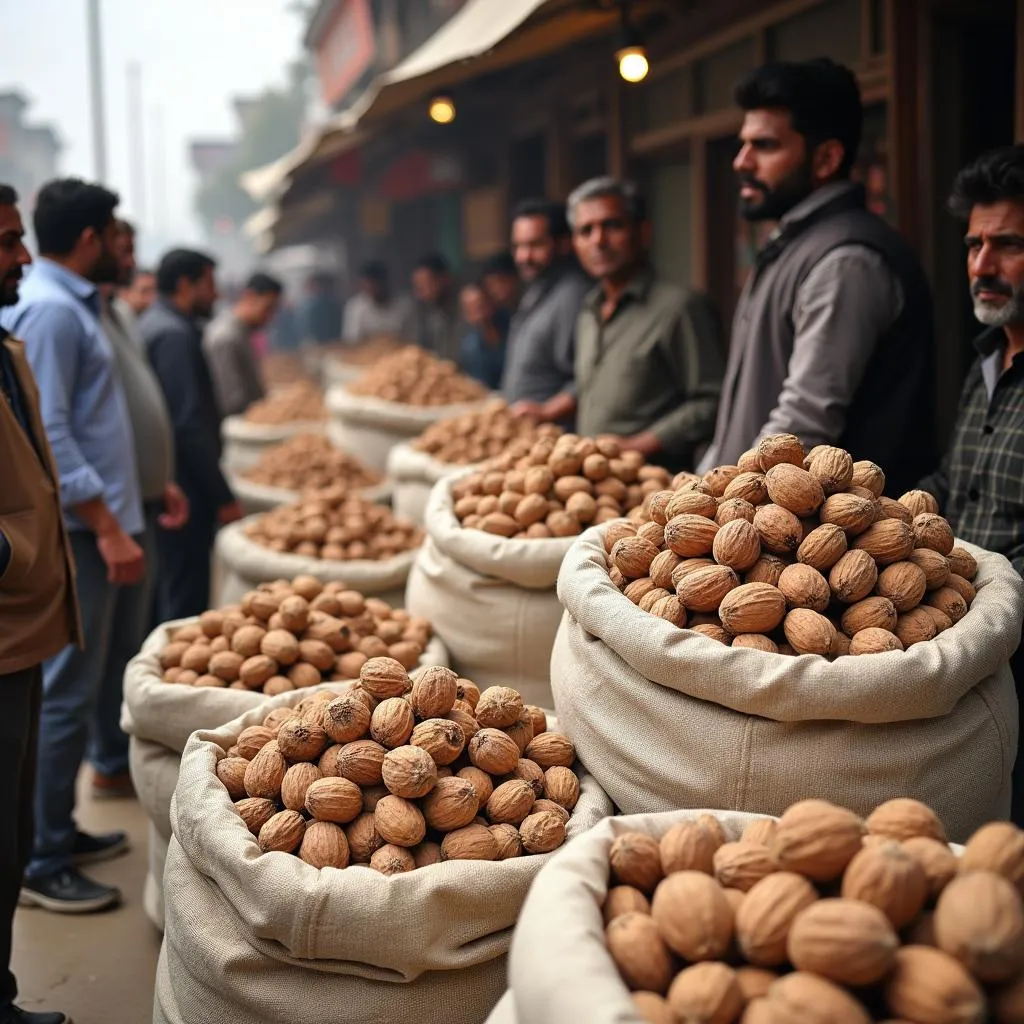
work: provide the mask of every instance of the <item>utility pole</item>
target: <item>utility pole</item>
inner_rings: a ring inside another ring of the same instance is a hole
[[[100,0],[87,0],[88,40],[90,64],[90,83],[93,147],[94,174],[98,182],[107,183],[107,162],[103,78]]]
[[[128,120],[129,161],[131,190],[135,217],[140,222],[144,222],[146,217],[145,202],[145,165],[142,108],[141,68],[138,62],[130,62],[127,66]]]
[[[165,230],[166,224],[166,180],[165,157],[164,111],[162,106],[157,106],[154,111],[153,123],[154,129],[153,162],[154,194],[153,202],[154,210],[153,219],[155,231],[159,234]]]

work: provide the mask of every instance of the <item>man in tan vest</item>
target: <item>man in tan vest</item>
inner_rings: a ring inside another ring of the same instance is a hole
[[[69,1024],[70,1018],[61,1013],[32,1013],[15,1007],[16,981],[9,969],[13,922],[23,876],[33,846],[33,801],[42,681],[41,663],[68,645],[81,642],[72,559],[61,512],[58,475],[42,421],[37,388],[21,343],[0,330],[0,513],[0,804],[5,810],[6,824],[0,831],[0,1024]],[[16,304],[23,268],[32,262],[23,242],[23,229],[13,188],[0,184],[0,306]]]

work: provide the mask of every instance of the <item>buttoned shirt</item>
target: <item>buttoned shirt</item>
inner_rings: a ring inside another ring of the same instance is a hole
[[[576,341],[577,432],[587,437],[606,433],[627,436],[649,431],[657,436],[662,446],[655,460],[674,468],[692,468],[697,452],[713,437],[722,369],[722,351],[716,319],[704,297],[657,278],[647,268],[636,275],[626,287],[609,319],[602,318],[603,291],[599,286],[588,295],[578,318]]]
[[[95,285],[57,263],[41,257],[21,285],[19,302],[0,313],[0,324],[22,340],[40,392],[42,419],[59,470],[62,506],[70,529],[88,529],[71,511],[75,506],[101,497],[124,531],[134,535],[143,531],[142,505],[129,412],[112,347],[101,328],[99,298]]]
[[[212,378],[221,417],[240,415],[253,403],[262,398],[265,393],[257,357],[252,342],[252,329],[242,322],[231,309],[225,309],[206,328],[203,335],[203,348]]]
[[[396,296],[379,303],[366,294],[361,292],[352,296],[345,305],[343,321],[342,338],[347,343],[359,343],[378,336],[389,336],[396,337],[407,343],[415,343],[418,339],[415,304],[409,296]]]
[[[987,549],[1002,553],[1024,575],[1024,354],[1017,354],[1008,370],[1002,370],[1006,341],[1002,328],[994,328],[981,335],[974,344],[978,354],[964,384],[952,439],[939,470],[918,485],[935,496],[958,537]]]

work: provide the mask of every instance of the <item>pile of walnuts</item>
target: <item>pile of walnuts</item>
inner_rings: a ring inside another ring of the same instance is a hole
[[[412,447],[431,456],[438,461],[446,464],[463,465],[478,463],[499,456],[508,451],[511,445],[530,444],[542,437],[557,437],[562,431],[554,424],[537,424],[528,419],[512,417],[504,400],[487,403],[484,408],[440,421],[432,425],[412,442]]]
[[[323,683],[356,679],[367,660],[387,655],[408,669],[416,668],[433,633],[429,622],[336,583],[323,584],[311,576],[300,576],[291,581],[270,582],[246,594],[240,604],[204,612],[195,623],[174,630],[159,656],[165,682],[183,685],[252,690],[274,695]]]
[[[356,381],[347,387],[350,393],[402,404],[423,407],[443,406],[478,401],[486,396],[487,390],[475,380],[461,373],[453,362],[439,359],[418,346],[404,346],[393,353],[380,358]]]
[[[954,544],[954,535],[931,494],[912,490],[897,500],[882,496],[885,478],[879,467],[869,462],[856,462],[842,449],[822,445],[807,453],[793,435],[774,435],[743,456],[739,466],[722,466],[701,477],[681,473],[669,489],[652,494],[626,523],[612,523],[605,536],[612,581],[640,608],[729,645],[782,654],[814,654],[832,657],[904,650],[932,638],[965,616],[975,596],[976,559]]]
[[[256,483],[293,491],[308,491],[325,489],[336,485],[346,489],[361,489],[379,484],[382,477],[355,457],[334,447],[324,435],[302,434],[266,449],[252,467],[240,474],[246,479]]]
[[[646,464],[642,454],[622,450],[614,437],[582,438],[574,434],[542,437],[534,442],[513,443],[504,455],[481,467],[479,471],[453,483],[454,514],[464,526],[511,538],[574,537],[589,525],[617,519],[655,493],[669,486],[670,474],[662,468]]]
[[[294,422],[323,420],[327,418],[322,391],[315,385],[307,381],[300,381],[283,388],[250,405],[243,415],[243,419],[250,423],[264,425],[280,425]]]
[[[348,365],[366,367],[375,363],[385,356],[392,354],[403,345],[395,336],[379,335],[358,343],[339,343],[319,346],[320,354],[326,357],[335,358]]]
[[[420,547],[424,531],[409,520],[395,514],[387,507],[374,504],[340,487],[332,487],[308,495],[298,502],[276,508],[257,517],[245,527],[245,535],[255,543],[274,551],[330,561],[384,560]]]
[[[274,389],[299,383],[308,382],[309,378],[300,355],[288,352],[270,352],[262,359],[260,368],[263,379],[268,388]]]
[[[369,659],[344,694],[319,691],[295,707],[272,710],[262,725],[244,730],[215,770],[263,852],[294,853],[316,868],[366,865],[388,876],[445,860],[498,860],[553,851],[566,840],[566,824],[580,794],[573,744],[562,734],[548,732],[543,710],[525,704],[517,691],[499,685],[483,691],[448,668],[426,668],[413,684],[403,666],[389,657]]]
[[[620,835],[610,849],[611,884],[604,905],[606,944],[643,1020],[658,1024],[698,1021],[719,1024],[867,1024],[874,1019],[925,1024],[1018,1024],[1024,1017],[1024,832],[1008,822],[994,822],[976,831],[960,857],[949,848],[941,822],[926,804],[898,798],[881,805],[864,822],[852,812],[821,800],[805,800],[792,806],[779,818],[751,822],[740,841],[728,842],[719,822],[711,814],[675,825],[658,840],[639,831]]]

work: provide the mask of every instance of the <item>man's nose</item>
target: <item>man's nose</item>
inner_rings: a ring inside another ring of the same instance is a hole
[[[970,262],[970,272],[978,277],[999,276],[999,267],[994,248],[987,242],[983,242],[979,248],[973,253]]]
[[[742,145],[733,162],[733,169],[738,172],[750,170],[754,166],[753,153],[752,147],[748,145]]]

